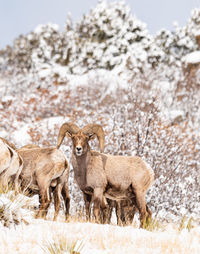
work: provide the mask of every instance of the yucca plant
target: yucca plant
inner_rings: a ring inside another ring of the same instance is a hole
[[[28,208],[32,206],[35,201],[28,197],[24,195],[17,193],[11,189],[10,188],[8,184],[8,188],[4,189],[5,188],[1,188],[0,197],[0,220],[3,224],[5,226],[9,227],[12,225],[17,225],[21,223],[22,222],[26,224],[28,224],[33,218],[33,212],[29,209]]]
[[[56,240],[52,243],[47,243],[46,242],[45,247],[41,248],[43,249],[45,253],[50,254],[81,254],[81,250],[83,249],[84,245],[83,241],[80,241],[78,240],[74,242],[70,243],[69,242],[66,238],[62,237],[61,239],[57,240]]]

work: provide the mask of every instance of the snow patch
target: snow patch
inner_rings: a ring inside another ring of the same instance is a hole
[[[189,54],[184,57],[183,57],[182,61],[187,64],[200,64],[200,51],[195,51]]]

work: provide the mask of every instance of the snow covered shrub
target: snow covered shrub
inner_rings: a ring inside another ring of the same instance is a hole
[[[21,70],[30,69],[32,65],[32,63],[31,54],[34,47],[37,48],[38,44],[37,41],[31,41],[24,35],[20,35],[19,37],[14,40],[12,48],[8,47],[4,50],[2,50],[4,53],[5,58],[4,59],[7,63],[7,65],[15,66]]]
[[[32,57],[32,61],[36,70],[40,70],[44,63],[44,69],[49,69],[48,75],[58,76],[62,73],[59,73],[59,67],[64,66],[67,72],[70,72],[70,68],[69,64],[72,60],[71,59],[72,55],[74,55],[76,44],[75,38],[76,36],[72,25],[72,21],[70,16],[68,14],[64,30],[63,32],[60,32],[58,26],[54,24],[42,25],[38,26],[34,31],[34,35],[38,38],[39,42],[38,49],[33,52]],[[38,67],[38,64],[42,65]]]
[[[183,81],[178,83],[176,87],[176,92],[174,98],[174,106],[177,108],[181,109],[186,117],[186,120],[188,124],[193,131],[193,132],[197,132],[198,128],[199,128],[200,118],[200,103],[199,99],[200,93],[199,87],[200,85],[200,73],[197,68],[190,72],[191,73],[186,73],[185,77]]]
[[[200,28],[200,11],[199,9],[195,9],[191,12],[191,16],[188,22],[185,27],[179,27],[176,23],[175,27],[175,31],[170,31],[163,29],[156,34],[155,38],[155,42],[164,52],[164,62],[165,62],[170,66],[176,64],[179,66],[181,61],[182,57],[191,52],[196,50],[198,47],[195,37],[199,32]]]
[[[140,21],[130,13],[129,7],[123,2],[114,2],[100,1],[95,8],[91,10],[89,14],[85,15],[80,22],[78,22],[76,30],[78,34],[77,50],[76,54],[78,63],[82,68],[82,72],[92,69],[98,68],[102,68],[110,70],[119,66],[119,73],[125,66],[134,71],[139,69],[143,69],[143,64],[146,62],[150,63],[151,65],[161,57],[158,49],[152,45],[152,39],[146,29],[146,25]],[[73,68],[74,73],[80,73],[80,69]]]
[[[145,159],[152,167],[155,173],[155,182],[147,195],[147,199],[155,217],[156,213],[159,218],[168,220],[177,218],[180,216],[194,217],[196,221],[198,217],[198,210],[200,209],[199,202],[200,197],[199,192],[200,185],[198,180],[200,172],[200,166],[198,162],[200,160],[198,135],[188,124],[185,120],[177,123],[164,120],[162,114],[159,100],[161,99],[149,90],[145,92],[145,88],[133,92],[129,91],[129,98],[121,103],[114,103],[111,113],[113,117],[106,128],[106,139],[108,143],[105,148],[106,152],[114,154],[131,155],[138,155]]]
[[[43,64],[51,64],[51,62],[56,62],[60,58],[62,42],[62,39],[57,25],[53,24],[49,24],[45,25],[40,25],[36,27],[34,31],[26,35],[21,35],[16,39],[14,41],[12,48],[10,47],[1,50],[1,55],[3,59],[3,63],[12,66],[16,68],[20,71],[24,71],[32,69],[37,71],[41,68]]]
[[[59,28],[57,25],[53,24],[48,24],[46,25],[39,25],[39,26],[35,28],[34,32],[28,35],[29,40],[31,41],[35,41],[39,44],[38,45],[31,53],[32,63],[33,67],[36,71],[41,69],[43,64],[50,64],[51,66],[51,62],[56,62],[59,57],[60,53],[60,48],[61,40],[60,35]]]
[[[72,20],[70,15],[68,15],[67,18],[63,32],[61,32],[61,36],[62,42],[60,58],[58,59],[57,63],[59,63],[66,68],[67,68],[68,72],[72,73],[72,69],[74,62],[75,61],[76,61],[77,56],[75,55],[78,42],[77,34],[73,27]]]
[[[194,37],[191,37],[191,34],[188,32],[187,27],[180,27],[176,26],[176,31],[170,31],[164,30],[164,29],[159,32],[158,33],[155,38],[155,42],[165,53],[165,59],[164,57],[165,62],[169,65],[176,64],[176,61],[180,61],[182,57],[190,52],[191,52],[197,48],[196,41],[195,43]]]
[[[190,20],[189,18],[188,26],[187,24],[188,29],[192,35],[196,37],[196,36],[200,35],[200,9],[198,8],[196,8],[192,10]]]
[[[17,85],[15,91],[15,97],[10,105],[0,110],[1,120],[1,129],[6,124],[8,139],[19,147],[31,142],[44,146],[55,145],[59,128],[63,122],[72,121],[81,127],[89,123],[99,123],[104,127],[106,136],[105,153],[128,155],[138,155],[143,157],[154,169],[156,176],[156,181],[147,195],[149,205],[155,216],[158,212],[158,218],[173,219],[184,215],[197,218],[200,202],[198,177],[200,168],[199,161],[199,137],[198,133],[199,127],[199,93],[195,85],[189,94],[184,84],[176,86],[172,83],[162,81],[162,76],[157,75],[157,71],[143,73],[143,80],[138,77],[128,84],[119,86],[120,80],[118,75],[115,79],[113,72],[95,72],[71,79],[68,85],[54,85],[44,89],[34,87],[30,85],[29,89],[19,90]],[[73,180],[73,170],[71,166],[69,184],[71,200],[70,214],[73,215],[82,210],[84,205],[81,192]],[[67,138],[61,147],[70,163],[71,153],[71,142]],[[170,114],[176,109],[184,112],[183,118],[175,117],[171,118]],[[95,139],[91,144],[92,149],[99,149],[98,143]],[[21,83],[21,87],[26,87],[27,81],[25,80]],[[187,100],[179,98],[181,94],[186,95]],[[8,89],[7,95],[14,92]]]

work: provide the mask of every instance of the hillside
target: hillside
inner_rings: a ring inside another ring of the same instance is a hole
[[[138,155],[142,157],[152,166],[156,177],[155,182],[147,194],[147,201],[152,210],[154,216],[164,223],[168,222],[179,223],[184,218],[193,220],[196,226],[200,220],[200,149],[199,140],[200,118],[200,60],[199,56],[200,48],[200,9],[193,10],[185,27],[176,26],[174,31],[161,30],[154,36],[150,35],[144,23],[137,19],[123,2],[109,3],[102,1],[74,26],[70,17],[67,18],[64,31],[60,31],[56,24],[40,25],[27,35],[21,35],[10,45],[0,51],[0,135],[14,143],[18,147],[30,143],[34,143],[44,146],[55,145],[59,128],[65,121],[75,121],[80,127],[90,123],[98,123],[103,126],[106,134],[106,141],[105,152],[114,154],[133,155]],[[71,167],[70,175],[71,215],[77,214],[83,207],[82,195],[73,179],[73,171]],[[154,247],[154,235],[142,232],[136,229],[127,228],[127,236],[130,229],[132,235],[139,233],[138,239],[144,236],[151,238]],[[66,139],[61,148],[65,153],[70,162],[71,156],[71,141]],[[179,246],[188,233],[181,235],[174,234]],[[98,141],[92,141],[91,145],[94,149],[98,149]],[[160,246],[156,253],[168,253],[161,250],[165,247]],[[199,230],[192,233],[199,239]],[[160,236],[162,242],[166,236],[163,232]],[[180,245],[180,251],[170,253],[184,253]],[[119,239],[114,238],[113,246]],[[118,228],[121,233],[126,228]],[[127,241],[136,241],[127,237]],[[199,252],[195,248],[193,253]],[[135,253],[140,253],[136,248]],[[109,232],[113,230],[107,228]],[[163,246],[168,243],[163,242]]]

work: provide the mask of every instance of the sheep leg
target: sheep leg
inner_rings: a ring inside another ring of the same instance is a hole
[[[132,222],[134,218],[134,216],[137,210],[138,210],[137,207],[135,196],[131,200],[121,201],[122,203],[123,216],[122,219],[124,225],[130,225]]]
[[[148,214],[147,217],[148,220],[152,218],[152,213],[149,207],[146,205],[146,210]]]
[[[108,207],[107,211],[108,209],[107,216],[107,223],[110,223],[111,222],[111,218],[113,209],[115,202],[116,201],[108,200],[107,199],[109,207]]]
[[[65,183],[62,189],[62,193],[61,191],[65,205],[65,215],[66,221],[68,220],[69,216],[70,200],[69,192],[68,187],[68,183]]]
[[[127,215],[125,217],[125,221],[126,225],[130,225],[133,221],[135,214],[137,210],[137,209],[134,204],[134,207],[130,207],[129,205]]]
[[[145,223],[147,218],[146,203],[145,198],[145,193],[137,191],[135,191],[136,199],[137,208],[138,208],[140,215],[140,227],[143,228],[144,228]]]
[[[130,202],[130,200],[123,200],[121,201],[116,203],[116,208],[117,224],[121,226],[124,225],[128,225],[132,223],[136,210],[136,209],[135,205]]]
[[[93,196],[93,200],[94,204],[93,211],[95,219],[96,224],[101,222],[100,213],[101,208],[105,209],[106,205],[104,198],[105,199],[103,196],[103,189],[101,188],[95,188],[94,191]]]
[[[47,192],[48,192],[48,189],[44,189],[40,190],[40,205],[38,213],[36,217],[39,218],[45,218],[47,213],[47,209],[50,203],[50,199],[47,197],[49,196]]]
[[[19,181],[19,175],[17,174],[14,180],[14,189],[16,193],[19,193],[20,188]]]
[[[37,215],[37,218],[46,218],[47,210],[49,206],[51,201],[50,188],[50,181],[48,181],[42,182],[42,179],[45,179],[41,177],[42,178],[37,178],[40,179],[38,182],[39,191],[40,201],[41,201],[40,204],[39,211]]]
[[[111,220],[112,211],[115,203],[116,202],[108,199],[107,200],[108,205],[103,209],[102,210],[102,217],[103,217],[102,219],[102,223],[105,224],[109,224]]]
[[[56,221],[59,211],[61,202],[61,191],[62,187],[61,184],[58,184],[55,189],[53,193],[54,199],[54,205],[55,211],[53,220]]]
[[[122,226],[123,226],[122,217],[122,206],[121,202],[117,202],[117,200],[115,206],[116,211],[117,223],[117,225]]]
[[[14,177],[14,188],[17,193],[19,193],[20,189],[20,183],[19,179],[23,166],[23,162],[21,157],[19,157],[19,168],[15,176]]]
[[[48,201],[47,199],[47,203],[46,208],[43,213],[43,217],[45,220],[47,215],[48,209],[52,200],[51,196],[52,190],[50,186],[49,191],[49,197],[48,195],[49,199]]]
[[[130,208],[129,204],[130,205],[128,200],[122,200],[116,204],[116,208],[117,222],[118,225],[127,225],[129,221],[129,213]]]
[[[85,205],[86,216],[86,220],[89,221],[91,220],[91,205],[90,207],[91,204],[92,196],[88,194],[84,193],[83,193]]]

